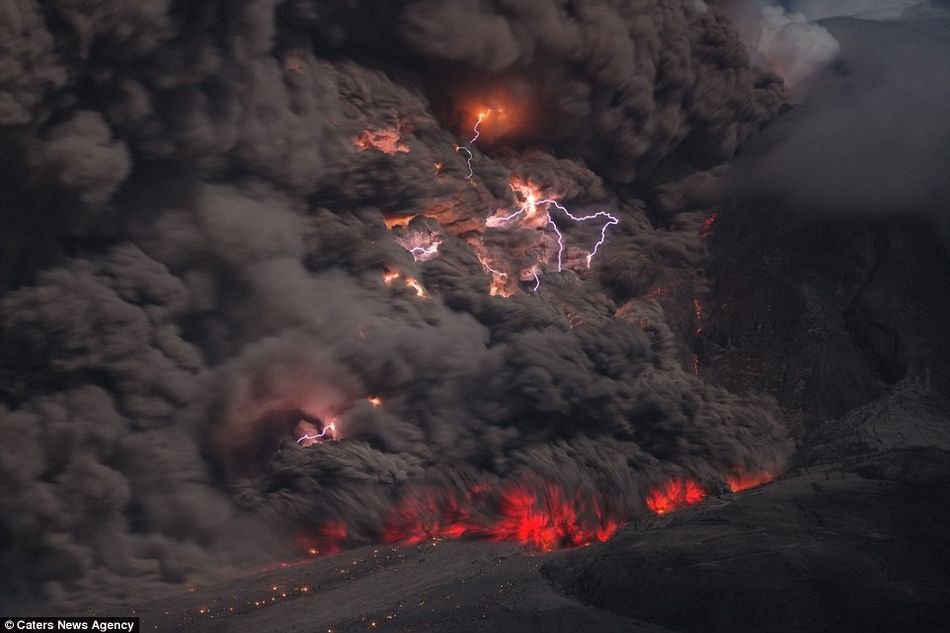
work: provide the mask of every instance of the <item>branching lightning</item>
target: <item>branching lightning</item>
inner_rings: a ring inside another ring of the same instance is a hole
[[[619,224],[619,219],[605,210],[582,216],[575,215],[568,209],[553,198],[538,200],[536,195],[529,190],[525,195],[526,201],[518,210],[504,216],[491,216],[484,221],[488,228],[502,227],[520,216],[525,217],[534,216],[540,207],[544,208],[546,221],[545,226],[550,226],[557,236],[558,247],[557,264],[557,272],[563,272],[564,235],[552,216],[550,207],[554,206],[561,214],[576,223],[583,223],[601,218],[605,221],[601,227],[600,237],[586,256],[587,269],[591,267],[592,260],[606,240],[608,228]],[[492,108],[478,113],[478,118],[473,127],[473,135],[468,144],[472,145],[480,138],[481,132],[479,128],[483,121],[492,114]],[[467,156],[466,160],[469,171],[467,179],[471,180],[474,174],[472,163],[474,156],[470,149],[459,145],[455,145],[456,152],[464,152]],[[536,280],[535,292],[540,284],[540,279],[536,270],[531,270]],[[495,275],[503,274],[485,265]]]
[[[492,109],[488,109],[487,111],[479,112],[478,119],[474,125],[473,130],[475,135],[470,139],[469,144],[473,144],[477,141],[480,136],[479,126],[485,118],[486,118],[492,113]]]

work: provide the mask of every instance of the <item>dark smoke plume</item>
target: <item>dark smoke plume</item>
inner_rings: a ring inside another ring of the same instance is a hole
[[[780,470],[790,446],[771,403],[706,385],[688,367],[689,307],[659,303],[650,291],[667,286],[701,294],[704,208],[652,209],[632,192],[724,162],[777,112],[783,95],[779,79],[751,68],[744,47],[725,18],[699,1],[369,2],[8,1],[0,8],[0,138],[4,162],[0,294],[0,534],[5,596],[71,605],[123,602],[294,554],[294,534],[334,535],[347,544],[396,537],[408,503],[435,496],[437,508],[478,493],[467,521],[486,525],[512,504],[498,490],[555,483],[566,497],[594,498],[617,521],[642,513],[647,486],[670,477],[689,476],[714,489],[732,468]],[[534,183],[585,213],[608,208],[620,219],[588,271],[580,245],[597,239],[597,227],[568,227],[564,273],[550,263],[557,243],[549,230],[488,228],[485,217],[523,203],[510,185],[513,177]],[[497,94],[522,120],[473,148],[473,179],[459,150],[472,133],[471,102]],[[321,429],[333,420],[340,440],[305,447],[296,443],[295,427]],[[404,245],[438,240],[438,256],[416,262]],[[489,295],[494,280],[483,260],[503,267],[506,298]],[[541,273],[541,290],[532,293],[532,266]],[[390,230],[383,220],[418,215]]]

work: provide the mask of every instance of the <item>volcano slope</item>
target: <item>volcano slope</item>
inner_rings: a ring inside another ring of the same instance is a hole
[[[631,522],[608,542],[546,554],[486,542],[430,540],[411,547],[395,545],[366,547],[196,590],[144,606],[139,615],[156,630],[233,631],[788,631],[937,631],[950,621],[950,433],[948,429],[948,366],[938,352],[948,345],[939,315],[946,315],[950,267],[925,226],[910,223],[786,222],[786,230],[776,232],[773,214],[750,214],[722,224],[712,250],[719,274],[731,276],[712,302],[703,358],[706,374],[734,388],[761,388],[772,380],[786,413],[801,422],[799,448],[793,469],[771,484],[738,493],[723,492],[687,509]],[[799,312],[769,319],[774,294],[750,292],[732,277],[735,270],[753,270],[746,259],[779,247],[794,254],[746,277],[800,293],[781,305],[799,305]],[[802,340],[836,340],[853,355],[818,354]],[[867,275],[847,275],[858,257],[866,257]],[[727,246],[737,230],[746,236],[742,253]],[[735,315],[766,315],[761,321],[742,322]],[[760,344],[766,338],[784,343]]]

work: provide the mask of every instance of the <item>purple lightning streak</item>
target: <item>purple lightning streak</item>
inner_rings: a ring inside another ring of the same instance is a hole
[[[296,440],[298,444],[305,441],[319,439],[324,438],[328,432],[334,430],[334,423],[329,423],[319,434],[305,434],[301,437]]]
[[[526,204],[517,211],[507,216],[501,217],[490,217],[486,219],[486,227],[493,228],[502,225],[512,220],[516,217],[524,213],[529,205]]]
[[[551,226],[557,236],[558,244],[558,272],[562,272],[563,268],[564,236],[551,214],[549,208],[552,204],[562,213],[576,223],[582,223],[599,218],[606,218],[600,232],[600,237],[586,257],[587,269],[591,267],[592,260],[606,240],[608,228],[619,224],[619,219],[606,211],[599,211],[593,214],[581,216],[576,216],[554,199],[547,199],[536,201],[531,197],[516,211],[506,216],[486,218],[485,223],[486,227],[493,228],[506,224],[519,216],[527,215],[537,209],[541,205],[545,205],[547,225]],[[473,145],[480,137],[479,127],[485,118],[491,114],[490,110],[480,113],[473,127],[474,136],[469,140],[469,145]],[[468,148],[455,145],[456,152],[464,151],[468,155],[467,162],[469,173],[467,179],[471,180],[474,174],[472,163],[474,157],[472,151]],[[540,285],[540,278],[536,270],[532,270],[536,283],[534,291],[537,291]],[[486,265],[489,270],[494,273],[499,273]]]
[[[608,227],[610,226],[619,224],[619,220],[605,212],[599,212],[604,214],[610,219],[601,227],[601,237],[592,250],[587,256],[587,267],[590,268],[592,259],[597,253],[600,247],[606,240],[606,232]]]
[[[592,250],[587,256],[587,266],[589,269],[593,258],[597,253],[600,247],[606,241],[606,232],[609,226],[618,225],[620,220],[615,217],[606,211],[599,211],[593,214],[582,216],[575,216],[565,207],[554,200],[542,200],[537,204],[552,204],[557,208],[565,215],[574,221],[580,223],[595,219],[599,217],[603,217],[608,218],[601,228],[601,235],[600,239],[594,246]],[[550,213],[547,218],[554,228],[558,235],[560,247],[558,261],[559,266],[558,270],[561,271],[561,253],[563,249],[563,244],[561,240],[561,233],[551,219]]]
[[[428,247],[424,247],[420,246],[409,249],[409,251],[413,256],[415,262],[425,261],[438,253],[438,250],[441,242],[437,242]]]
[[[549,212],[547,214],[548,224],[553,228],[557,236],[559,248],[558,253],[558,272],[562,272],[562,254],[564,249],[563,236],[557,225],[554,221]],[[559,206],[555,201],[555,205]]]

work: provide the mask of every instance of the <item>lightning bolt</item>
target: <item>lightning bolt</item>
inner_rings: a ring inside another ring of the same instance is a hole
[[[328,432],[333,431],[335,427],[334,423],[330,422],[320,433],[314,434],[305,434],[301,437],[296,440],[298,444],[308,440],[322,439],[326,436]]]
[[[538,201],[530,200],[516,211],[506,216],[498,217],[490,217],[486,219],[486,227],[498,227],[506,224],[518,217],[525,214],[531,209],[541,206],[548,207],[552,205],[563,214],[578,224],[599,218],[607,218],[601,229],[600,238],[595,244],[587,256],[587,267],[590,268],[592,260],[606,240],[607,229],[611,226],[619,224],[619,219],[605,211],[599,211],[593,214],[582,216],[576,216],[554,199],[545,199]],[[554,231],[557,237],[559,247],[558,254],[558,272],[562,272],[563,251],[565,246],[562,232],[548,210],[546,215],[547,223]]]
[[[530,195],[527,201],[516,211],[508,215],[500,217],[490,217],[486,219],[485,226],[492,228],[502,226],[512,221],[516,218],[536,209],[541,206],[545,207],[547,224],[551,227],[557,236],[558,245],[557,268],[558,272],[562,272],[563,268],[564,236],[551,214],[550,207],[553,206],[566,217],[578,224],[604,218],[604,222],[601,227],[599,239],[588,253],[586,259],[587,269],[591,267],[592,260],[606,240],[608,228],[619,224],[619,219],[606,211],[599,211],[595,213],[581,216],[574,215],[570,210],[553,199],[546,199],[537,201]],[[479,138],[481,133],[479,129],[480,124],[491,114],[492,109],[478,113],[478,118],[473,127],[473,135],[468,144],[473,145]],[[474,157],[471,149],[459,145],[455,145],[456,152],[466,152],[469,171],[467,179],[471,180],[474,174],[472,163]],[[540,287],[540,279],[537,272],[533,270],[536,282],[535,291]],[[500,274],[499,272],[489,268],[493,273]]]
[[[480,112],[477,120],[473,127],[474,136],[470,139],[469,144],[472,145],[477,141],[480,136],[479,126],[485,118],[487,118],[492,112],[491,108],[484,112]]]
[[[428,258],[433,256],[438,253],[438,250],[441,242],[436,242],[428,247],[423,247],[421,246],[412,248],[408,251],[413,255],[415,262],[424,261]]]
[[[547,203],[552,204],[565,215],[577,223],[582,223],[602,217],[607,218],[601,229],[601,236],[587,256],[587,266],[589,269],[593,258],[606,240],[606,234],[608,227],[619,224],[619,219],[612,215],[606,211],[599,211],[593,214],[582,216],[575,216],[565,207],[554,200],[544,200],[538,204]],[[548,214],[548,219],[558,236],[559,247],[558,262],[558,271],[561,272],[561,256],[563,248],[562,234],[551,218],[550,214]]]
[[[467,148],[459,145],[455,145],[455,152],[464,152],[468,155],[466,160],[469,171],[469,173],[466,177],[469,181],[473,177],[474,173],[472,166],[473,155],[471,151]]]

